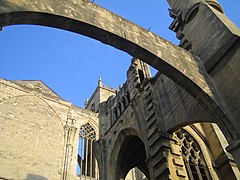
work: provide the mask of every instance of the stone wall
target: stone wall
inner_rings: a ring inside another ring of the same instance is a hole
[[[98,119],[96,114],[76,107],[70,103],[63,100],[40,81],[34,81],[16,82],[0,79],[0,137],[1,141],[0,152],[0,160],[1,164],[0,169],[0,178],[11,179],[57,179],[71,177],[76,177],[77,160],[79,136],[78,136],[80,127],[89,122],[96,131],[98,135]]]
[[[181,48],[176,46],[169,42],[123,18],[114,14],[107,10],[93,3],[86,1],[67,0],[62,0],[61,5],[57,6],[55,5],[60,3],[56,0],[33,1],[25,0],[8,0],[0,2],[0,26],[4,26],[16,24],[35,24],[49,26],[64,29],[88,36],[110,45],[126,52],[133,56],[138,58],[151,65],[163,73],[182,87],[193,96],[198,99],[200,103],[205,105],[219,117],[220,122],[226,125],[227,130],[223,130],[230,132],[234,131],[238,133],[234,125],[234,120],[223,102],[211,79],[207,73],[200,59],[196,57],[192,56],[192,54]]]

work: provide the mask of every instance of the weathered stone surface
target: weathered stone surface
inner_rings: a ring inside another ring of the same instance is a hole
[[[145,160],[138,157],[139,163],[138,168],[141,168],[142,172],[150,179],[164,179],[168,178],[175,179],[187,177],[187,174],[181,153],[181,147],[171,138],[167,132],[171,133],[180,128],[188,124],[205,121],[210,122],[217,121],[216,117],[211,112],[204,108],[191,96],[174,82],[162,74],[158,74],[153,78],[140,81],[139,70],[142,66],[138,67],[137,62],[133,61],[128,71],[128,78],[121,89],[115,96],[110,98],[105,102],[101,103],[99,111],[100,125],[100,139],[96,144],[99,163],[103,179],[120,179],[114,177],[119,177],[123,178],[125,173],[130,170],[128,166],[133,167],[137,156],[130,153],[134,150],[133,143],[127,143],[134,139],[139,143],[134,145],[141,147],[140,144],[143,143],[146,155]],[[184,128],[189,129],[194,133],[198,132],[206,143],[207,142],[205,133],[200,124],[196,124]],[[122,97],[124,97],[124,92],[131,92],[130,104],[124,108],[119,108],[119,104],[122,105]],[[111,116],[116,108],[121,111],[117,117]],[[218,178],[215,172],[212,172],[212,177]],[[135,152],[144,154],[142,148],[138,148],[140,152]],[[219,150],[223,151],[220,144]],[[200,140],[198,136],[195,136],[196,139]],[[208,159],[210,165],[212,160]],[[203,142],[202,147],[206,146]],[[215,135],[214,131],[210,132]],[[142,162],[146,162],[145,166]],[[129,85],[136,85],[132,87]],[[125,164],[127,160],[128,165]],[[146,165],[148,170],[146,171]],[[142,141],[137,140],[138,138]],[[207,157],[207,152],[205,152]]]
[[[157,69],[172,79],[189,92],[193,96],[219,116],[225,124],[229,124],[228,128],[228,132],[234,130],[234,122],[224,103],[220,100],[219,95],[216,91],[204,67],[198,58],[193,58],[190,53],[180,48],[150,32],[120,17],[93,3],[78,0],[45,0],[41,1],[19,0],[6,0],[0,2],[0,26],[3,26],[15,24],[38,24],[60,28],[68,30],[88,36],[125,51],[132,55],[141,59]]]
[[[58,96],[51,92],[41,83],[41,89],[34,88],[34,84],[40,83],[37,81],[13,82],[0,79],[0,112],[1,130],[0,137],[3,143],[0,153],[0,161],[5,163],[0,168],[0,177],[9,178],[21,177],[30,179],[39,178],[43,178],[54,179],[58,178],[65,179],[79,179],[76,175],[79,135],[80,127],[86,123],[90,123],[97,135],[97,139],[100,137],[99,141],[95,144],[101,179],[118,179],[125,176],[130,169],[136,166],[150,179],[162,179],[170,178],[174,179],[188,177],[181,154],[181,150],[179,145],[174,138],[165,131],[183,127],[185,123],[190,124],[195,123],[197,118],[203,121],[212,121],[215,116],[201,107],[194,98],[171,80],[162,74],[158,74],[155,78],[141,81],[139,75],[141,64],[128,71],[128,80],[121,89],[117,92],[115,97],[111,97],[107,102],[100,104],[100,128],[98,124],[97,114],[86,110],[80,109],[63,100]],[[204,131],[200,124],[195,124],[183,128],[189,131],[205,150],[204,153],[208,167],[212,167],[211,153],[206,150],[208,143],[217,140],[223,141],[216,134],[215,130],[210,130]],[[117,119],[111,116],[114,107],[118,107],[119,103],[124,104],[123,98],[130,90],[132,91],[128,105],[121,106],[121,111]],[[222,173],[226,168],[232,172],[225,177],[234,177],[238,173],[236,167],[233,173],[234,166],[226,162],[230,159],[226,158],[225,165],[221,170]],[[225,151],[219,143],[211,143],[211,150],[220,154]],[[101,93],[94,93],[93,102],[98,98],[100,99]],[[211,176],[215,179],[219,178],[215,171],[211,170]],[[22,169],[21,164],[27,165]],[[182,112],[183,116],[179,116],[179,112]],[[14,164],[10,171],[8,169]],[[103,98],[107,93],[103,93]],[[14,150],[19,148],[19,152]],[[215,135],[214,139],[210,136]],[[106,87],[102,84],[102,88]],[[111,91],[108,95],[112,95]],[[215,150],[216,147],[220,149]]]
[[[79,137],[80,127],[89,122],[97,134],[97,139],[99,138],[98,123],[98,119],[97,114],[74,106],[69,102],[63,100],[40,81],[21,81],[13,82],[1,79],[0,80],[0,141],[0,160],[1,164],[0,169],[0,178],[11,179],[60,179],[64,177],[75,179],[76,177],[76,173]],[[68,128],[76,129],[76,132],[73,137],[73,141],[69,150],[70,154],[67,155],[66,150],[69,145],[66,140]],[[34,87],[37,83],[39,88]],[[67,157],[68,162],[65,161]]]
[[[174,131],[187,124],[190,124],[198,122],[216,122],[217,124],[218,120],[217,117],[212,114],[208,109],[204,109],[196,100],[180,87],[170,79],[163,75],[159,75],[159,76],[154,84],[153,90],[154,89],[155,89],[154,93],[156,93],[159,98],[159,99],[155,101],[159,101],[159,104],[161,108],[161,112],[164,120],[165,128],[169,131]]]
[[[181,1],[173,0],[169,0],[171,8],[170,13],[174,20],[170,27],[170,29],[176,32],[177,38],[181,40],[179,45],[199,57],[204,64],[208,73],[209,73],[219,92],[222,96],[222,101],[224,101],[230,113],[234,118],[235,131],[224,129],[230,124],[223,122],[218,124],[224,132],[229,131],[230,137],[224,133],[228,140],[234,147],[228,149],[239,149],[235,142],[240,137],[238,132],[239,126],[240,105],[239,103],[240,99],[239,92],[240,88],[239,81],[239,69],[237,68],[240,62],[239,54],[240,50],[240,29],[229,19],[225,15],[222,8],[216,0],[208,0],[204,1],[196,0],[187,0]],[[234,139],[233,143],[231,139]],[[237,163],[240,162],[238,159]],[[239,168],[240,164],[238,164]]]
[[[235,43],[235,45],[229,52],[225,54],[221,60],[221,61],[210,74],[213,78],[226,103],[234,116],[238,123],[238,127],[240,127],[240,122],[238,118],[240,114],[240,77],[239,65],[240,61],[240,41],[237,42],[239,43]]]
[[[49,178],[54,179],[61,176],[57,173],[61,168],[61,161],[64,148],[63,135],[63,129],[61,121],[55,112],[42,100],[38,97],[25,95],[27,96],[19,96],[11,98],[0,103],[1,108],[0,111],[1,131],[0,136],[1,140],[0,153],[0,160],[1,164],[0,177],[4,177],[10,179],[15,179],[17,178],[24,179],[30,176],[35,177]]]
[[[87,108],[91,110],[92,105],[100,106],[95,109],[100,115],[74,106],[69,102],[63,100],[40,81],[21,81],[13,82],[0,79],[0,137],[1,141],[0,152],[0,178],[9,179],[76,179],[76,170],[78,158],[78,148],[80,127],[89,122],[91,132],[96,132],[95,152],[98,160],[101,179],[123,179],[131,168],[137,167],[150,179],[183,179],[189,176],[193,179],[189,173],[189,156],[204,165],[209,172],[205,174],[213,179],[230,179],[239,178],[240,157],[239,153],[240,145],[238,126],[232,116],[239,117],[239,73],[238,69],[239,59],[239,30],[234,27],[226,28],[231,23],[222,16],[222,9],[215,0],[204,1],[196,0],[185,0],[181,1],[169,0],[170,5],[176,9],[170,13],[178,19],[171,26],[173,30],[179,30],[178,25],[187,25],[180,30],[186,30],[186,35],[197,41],[190,45],[203,56],[194,59],[190,53],[174,45],[114,14],[88,1],[64,0],[59,1],[55,0],[32,1],[28,0],[6,0],[0,2],[0,26],[25,23],[45,25],[73,31],[94,38],[138,57],[160,70],[159,74],[151,79],[147,76],[146,69],[140,60],[134,59],[128,71],[128,80],[118,92],[109,91],[103,86],[94,93]],[[197,17],[192,25],[188,24],[188,14],[197,7],[200,13],[190,18]],[[206,25],[210,18],[213,26],[204,32],[198,29],[198,25]],[[209,41],[205,43],[190,30],[205,34]],[[209,71],[212,78],[207,74],[201,61],[208,62],[213,65]],[[191,49],[185,38],[181,45],[187,49]],[[205,123],[193,124],[194,122],[217,122],[222,131],[215,124]],[[210,36],[217,27],[219,31],[214,36]],[[207,46],[215,45],[210,51],[206,52]],[[220,90],[223,99],[216,90]],[[224,149],[230,144],[227,149],[232,156]],[[179,32],[177,37],[184,37]],[[181,131],[173,132],[181,127]],[[226,41],[227,49],[223,48]]]

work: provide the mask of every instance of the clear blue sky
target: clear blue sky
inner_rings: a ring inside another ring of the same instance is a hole
[[[86,98],[90,97],[97,85],[98,77],[102,76],[103,83],[116,88],[125,82],[126,78],[126,72],[129,65],[131,57],[127,54],[111,47],[103,44],[99,42],[77,34],[61,30],[41,26],[23,25],[5,27],[0,33],[0,77],[10,80],[41,80],[51,88],[64,99],[70,101],[75,105],[82,107]],[[176,44],[178,44],[174,33],[167,29],[172,20],[168,15],[168,8],[167,0],[151,0],[147,1],[131,0],[95,0],[96,3],[117,14],[124,17],[145,28],[163,37]],[[240,0],[219,0],[228,16],[240,27]]]

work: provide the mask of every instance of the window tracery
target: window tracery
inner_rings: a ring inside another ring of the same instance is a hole
[[[94,178],[94,179],[98,177],[98,171],[96,159],[93,150],[93,144],[96,139],[96,134],[94,128],[88,123],[87,123],[82,126],[81,125],[79,136],[78,158],[78,162],[79,168],[78,173],[80,177],[80,178],[84,178],[89,177]]]
[[[185,166],[190,180],[212,180],[211,176],[210,175],[209,170],[207,166],[200,147],[197,142],[188,132],[183,129],[181,129],[174,133],[178,141],[180,142],[181,146],[182,154]]]

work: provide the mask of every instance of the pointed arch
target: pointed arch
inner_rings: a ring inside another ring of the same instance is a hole
[[[184,163],[188,176],[189,179],[202,179],[209,180],[217,178],[219,178],[217,173],[212,165],[212,158],[213,158],[210,150],[207,144],[205,143],[208,143],[206,139],[202,136],[200,132],[195,132],[195,131],[192,126],[187,126],[178,130],[173,133],[176,139],[181,147],[182,156],[183,156]]]
[[[238,133],[234,126],[235,121],[225,104],[221,99],[221,97],[214,86],[211,79],[205,70],[204,66],[198,58],[194,58],[191,54],[183,49],[178,47],[150,32],[118,16],[95,4],[87,1],[77,1],[73,0],[63,1],[59,4],[59,0],[45,0],[41,1],[23,0],[6,0],[0,2],[0,27],[17,24],[33,24],[54,27],[74,32],[96,39],[106,44],[110,45],[126,52],[133,56],[138,58],[151,65],[169,77],[185,89],[202,104],[212,111],[217,116],[223,125],[221,127],[228,136],[232,138],[228,140],[234,139],[232,132]]]
[[[112,153],[110,157],[110,161],[108,167],[109,168],[110,168],[113,173],[113,178],[117,180],[124,179],[127,175],[130,170],[135,167],[139,168],[148,178],[149,176],[149,171],[146,163],[146,159],[147,155],[146,156],[145,144],[141,135],[136,129],[130,128],[126,128],[120,132],[117,138],[113,147]]]

